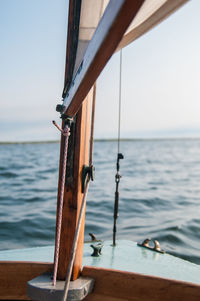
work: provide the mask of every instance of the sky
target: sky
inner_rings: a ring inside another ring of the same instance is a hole
[[[122,93],[121,138],[184,137],[200,137],[200,20],[199,16],[200,6],[200,0],[191,0],[179,10],[159,25],[130,45],[123,49],[122,76]],[[59,139],[60,135],[50,122],[54,119],[59,123],[59,115],[55,110],[56,104],[61,102],[64,78],[66,40],[67,32],[68,0],[0,0],[0,125],[0,141],[35,141]],[[97,97],[95,131],[95,138],[116,138],[118,125],[119,69],[119,53],[115,53],[111,59],[97,81]]]

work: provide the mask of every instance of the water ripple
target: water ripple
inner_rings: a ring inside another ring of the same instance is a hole
[[[126,159],[120,161],[122,176],[119,187],[119,216],[117,220],[117,237],[123,239],[130,239],[136,241],[140,241],[147,237],[160,240],[162,246],[167,252],[191,261],[200,264],[199,250],[200,246],[200,140],[196,139],[190,140],[147,140],[127,141],[121,143],[121,151]],[[55,230],[58,170],[59,144],[51,143],[49,144],[32,144],[0,145],[0,249],[9,249],[53,244]],[[96,168],[96,180],[90,184],[87,204],[85,233],[87,238],[89,232],[93,232],[101,239],[112,239],[113,213],[115,190],[116,157],[117,147],[116,142],[109,141],[107,142],[95,142],[94,149],[94,164]]]

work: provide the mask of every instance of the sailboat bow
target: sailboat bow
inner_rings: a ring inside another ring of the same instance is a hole
[[[91,110],[92,98],[95,92],[94,84],[109,60],[115,52],[121,49],[146,33],[180,7],[188,0],[139,0],[135,1],[129,0],[69,0],[68,30],[64,87],[62,95],[62,103],[57,106],[57,110],[60,114],[62,119],[62,128],[64,128],[69,117],[73,120],[71,127],[71,134],[69,140],[69,148],[67,156],[65,185],[64,186],[63,207],[61,221],[61,233],[56,232],[56,236],[60,235],[58,266],[57,277],[59,281],[64,281],[66,276],[76,235],[81,207],[84,196],[83,171],[85,167],[91,168],[91,160],[89,160],[91,135]],[[81,222],[73,264],[71,280],[75,281],[81,276],[95,278],[95,284],[93,293],[87,296],[85,300],[119,300],[161,300],[200,300],[200,285],[199,281],[200,277],[197,267],[173,258],[169,255],[158,254],[160,260],[152,260],[152,250],[143,251],[133,242],[119,242],[114,250],[110,242],[105,243],[103,252],[107,255],[98,259],[87,254],[89,246],[84,244],[84,226],[85,206]],[[5,262],[1,261],[0,266],[4,269],[6,276],[1,276],[0,287],[1,292],[0,299],[29,299],[26,294],[26,282],[35,277],[35,273],[52,272],[52,262],[36,266],[29,260],[26,264],[11,260]],[[58,193],[58,209],[60,202],[64,148],[66,136],[61,135]],[[181,265],[186,278],[179,277],[175,279],[169,276],[172,270],[167,269],[165,274],[160,270],[167,260],[181,272]],[[18,267],[18,278],[22,280],[20,284],[20,292],[12,288],[12,282],[15,288],[13,279],[8,280],[13,274],[13,267]],[[147,255],[152,274],[148,274],[148,270],[144,266],[144,251]],[[134,253],[133,264],[127,263],[126,257],[130,258]],[[28,266],[33,273],[23,272],[24,267],[27,272]],[[59,216],[57,213],[57,225],[58,229]],[[189,269],[191,278],[186,273]],[[194,271],[196,279],[193,278]],[[4,268],[6,263],[8,268]]]

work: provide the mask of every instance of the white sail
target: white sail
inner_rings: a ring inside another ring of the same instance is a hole
[[[126,46],[131,43],[136,39],[151,29],[172,13],[182,5],[189,0],[146,0],[124,35],[117,49],[118,50]],[[109,0],[82,0],[80,17],[79,30],[78,43],[75,66],[74,69],[74,76],[82,60],[88,45],[90,41],[109,2]]]

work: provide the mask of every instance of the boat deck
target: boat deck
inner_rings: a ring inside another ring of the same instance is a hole
[[[168,254],[162,254],[137,246],[137,243],[131,241],[124,240],[118,241],[116,247],[113,247],[111,241],[107,241],[103,242],[102,255],[95,257],[91,256],[93,251],[90,245],[99,243],[85,243],[84,245],[83,266],[91,266],[101,268],[111,269],[137,273],[145,275],[150,275],[170,279],[188,282],[192,282],[194,284],[200,284],[200,266],[173,256]],[[39,247],[33,248],[2,251],[0,253],[0,261],[17,261],[46,262],[50,263],[53,262],[54,250],[54,246],[48,246],[44,247]]]

